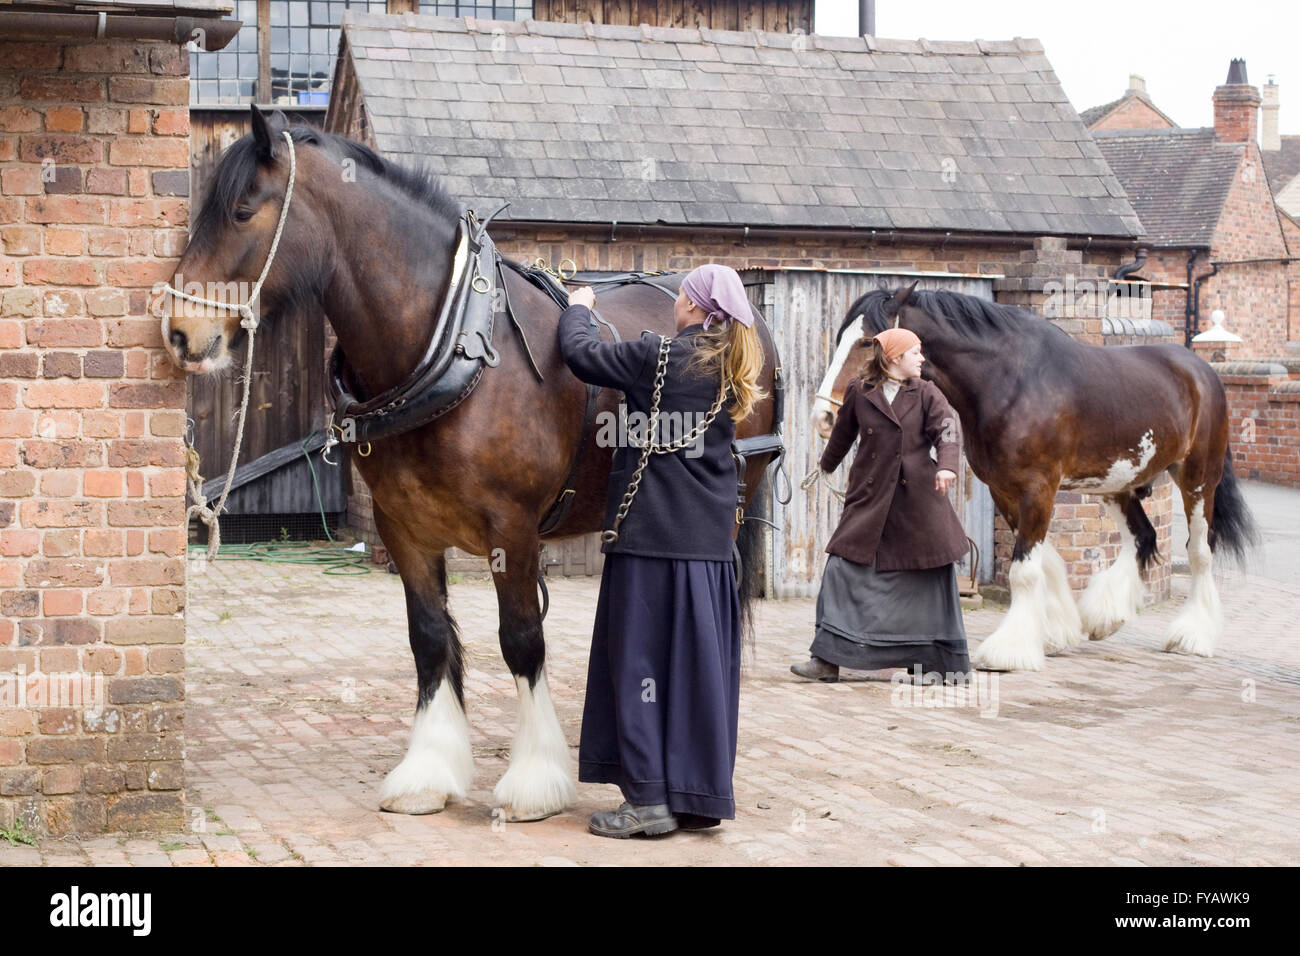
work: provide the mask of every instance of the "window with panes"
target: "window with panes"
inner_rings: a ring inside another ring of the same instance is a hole
[[[191,47],[191,105],[255,103],[286,105],[326,103],[339,41],[340,19],[346,9],[385,13],[388,0],[260,0],[236,0],[234,16],[245,24],[226,49],[209,53]],[[494,3],[442,3],[425,1],[420,3],[420,13],[441,16],[523,20],[532,15],[532,0],[511,0]],[[258,5],[266,8],[270,43],[259,45]],[[259,89],[259,74],[265,65],[270,78],[268,90]]]

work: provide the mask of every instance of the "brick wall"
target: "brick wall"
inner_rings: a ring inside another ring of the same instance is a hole
[[[1300,488],[1300,377],[1290,377],[1283,366],[1273,363],[1259,363],[1251,370],[1248,363],[1227,363],[1215,366],[1224,384],[1228,399],[1231,425],[1230,439],[1235,471],[1238,476]]]
[[[1163,129],[1171,128],[1169,121],[1143,100],[1135,96],[1124,101],[1099,121],[1093,124],[1089,129],[1096,130]]]
[[[0,43],[0,452],[0,695],[0,828],[22,819],[26,830],[54,834],[175,826],[181,822],[185,569],[183,449],[185,386],[162,353],[158,323],[146,314],[149,287],[169,277],[186,240],[188,208],[188,58],[175,45],[136,42]]]

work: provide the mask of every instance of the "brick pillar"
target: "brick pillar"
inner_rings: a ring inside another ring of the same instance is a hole
[[[1064,238],[1042,237],[1035,241],[1032,249],[1021,254],[1021,262],[1006,269],[1006,278],[994,282],[996,301],[1031,310],[1062,328],[1076,340],[1093,345],[1105,345],[1106,318],[1114,310],[1129,318],[1135,302],[1120,295],[1102,266],[1084,264],[1082,252],[1068,250]],[[1106,569],[1119,553],[1120,534],[1108,518],[1101,498],[1072,492],[1059,492],[1049,530],[1049,540],[1064,559],[1072,588],[1080,593],[1093,573]],[[1157,546],[1165,562],[1144,574],[1150,598],[1161,601],[1169,596],[1170,573],[1168,563],[1172,514],[1171,481],[1164,475],[1156,483],[1152,495],[1143,506],[1157,533]],[[994,583],[1006,586],[1015,537],[1000,514],[994,520]],[[1149,316],[1150,302],[1135,304]]]
[[[0,44],[0,419],[0,826],[53,835],[179,826],[182,822],[185,560],[183,448],[186,387],[161,350],[159,323],[147,313],[150,287],[170,277],[187,237],[189,148],[187,55],[174,45],[136,41],[108,42],[17,42]]]

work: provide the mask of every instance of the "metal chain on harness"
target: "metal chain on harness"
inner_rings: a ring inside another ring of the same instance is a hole
[[[659,409],[662,388],[665,378],[669,353],[673,339],[662,336],[645,442],[639,441],[628,431],[629,444],[642,449],[638,464],[620,505],[611,529],[602,532],[602,540],[606,543],[615,543],[619,537],[619,529],[637,493],[643,472],[652,454],[665,454],[684,449],[699,439],[711,425],[722,408],[727,391],[725,371],[717,399],[704,418],[696,427],[675,441],[664,443],[658,442]]]

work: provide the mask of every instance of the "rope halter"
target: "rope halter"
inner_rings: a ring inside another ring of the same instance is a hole
[[[183,299],[207,306],[239,311],[242,325],[248,335],[241,404],[238,415],[237,431],[229,469],[221,495],[215,506],[210,506],[201,491],[202,480],[199,474],[199,455],[187,437],[186,456],[187,487],[195,503],[187,509],[186,522],[196,516],[209,527],[208,562],[214,561],[220,549],[220,532],[219,519],[231,490],[241,447],[250,395],[255,341],[258,320],[251,304],[256,301],[274,260],[283,231],[292,196],[296,173],[296,158],[292,138],[287,130],[283,134],[288,145],[290,164],[289,178],[277,226],[265,265],[252,290],[248,301],[242,304],[233,304],[190,295],[170,285],[165,286],[163,290]],[[168,316],[164,310],[163,327],[164,343],[167,339]]]
[[[177,297],[200,305],[222,309],[238,311],[241,316],[240,324],[245,330],[254,331],[258,326],[258,317],[251,306],[257,299],[274,261],[283,232],[292,197],[296,175],[296,156],[293,142],[290,132],[286,130],[281,133],[287,143],[290,165],[288,182],[273,240],[263,268],[251,291],[247,302],[238,304],[209,299],[189,294],[167,283],[161,290]],[[164,341],[166,341],[169,318],[165,310],[163,316]]]

